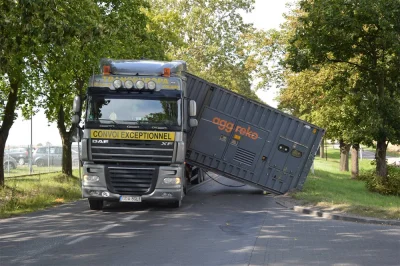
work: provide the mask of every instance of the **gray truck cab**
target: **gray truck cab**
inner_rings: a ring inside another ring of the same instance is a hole
[[[100,68],[101,73],[90,78],[87,91],[85,119],[82,142],[83,179],[82,188],[83,196],[89,200],[90,209],[102,209],[104,200],[121,202],[164,201],[171,203],[174,207],[179,207],[184,196],[187,184],[185,176],[185,152],[186,132],[192,127],[197,126],[197,121],[192,117],[196,116],[196,103],[186,101],[186,82],[182,74],[186,69],[186,63],[182,61],[162,62],[158,61],[124,60],[113,60],[107,59],[101,61]],[[74,103],[74,110],[76,114],[73,118],[74,123],[78,123],[81,103],[77,96]]]

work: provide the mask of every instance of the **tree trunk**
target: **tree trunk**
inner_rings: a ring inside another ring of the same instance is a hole
[[[358,144],[354,144],[352,145],[351,154],[351,175],[352,179],[356,179],[358,177],[359,173],[359,153],[360,145]]]
[[[325,138],[322,138],[320,145],[320,158],[325,158]]]
[[[349,171],[349,152],[351,145],[349,144],[344,143],[344,141],[342,140],[340,140],[340,171]]]
[[[62,141],[63,152],[62,159],[62,173],[67,175],[68,176],[72,176],[72,159],[71,144],[72,146],[71,139],[71,135],[72,137],[71,131],[67,132],[65,125],[65,114],[63,109],[63,105],[61,105],[59,109],[58,115],[57,124]]]
[[[0,186],[3,187],[4,185],[4,151],[10,128],[12,127],[14,121],[14,117],[16,105],[18,99],[19,81],[13,82],[10,76],[11,83],[10,84],[10,92],[8,96],[7,103],[4,111],[3,120],[2,124],[0,128],[0,156],[1,160],[0,169]]]
[[[388,174],[387,170],[386,153],[387,147],[386,138],[385,138],[377,141],[376,154],[375,152],[376,166],[376,171],[377,175],[383,177],[384,182],[387,182],[387,174]]]
[[[3,137],[1,133],[0,136],[0,158],[2,158],[0,166],[0,187],[4,187],[4,154],[5,144],[6,142]]]

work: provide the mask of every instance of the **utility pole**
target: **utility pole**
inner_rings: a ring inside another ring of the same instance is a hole
[[[32,156],[33,152],[32,147],[33,149],[33,112],[31,108],[31,134],[29,154],[29,171],[31,175],[33,172],[32,166],[33,160]]]

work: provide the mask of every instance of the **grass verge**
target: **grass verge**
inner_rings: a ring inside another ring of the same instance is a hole
[[[78,177],[78,171],[74,171],[73,177],[68,177],[58,173],[54,174],[43,174],[39,176],[31,176],[16,178],[5,178],[5,187],[0,189],[0,218],[5,218],[21,214],[32,212],[78,199],[81,197],[80,181]]]
[[[294,193],[293,198],[301,200],[306,204],[311,204],[320,208],[347,212],[351,214],[387,219],[400,219],[400,196],[387,196],[368,191],[365,181],[352,180],[349,172],[339,172],[340,155],[339,150],[328,149],[328,160],[317,158],[315,160],[315,174],[310,173],[302,191]],[[370,160],[362,160],[360,163],[360,170],[365,171],[375,168],[370,164]]]

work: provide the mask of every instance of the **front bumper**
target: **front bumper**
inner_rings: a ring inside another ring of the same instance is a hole
[[[152,190],[145,194],[125,193],[122,195],[139,196],[143,202],[152,201],[178,201],[182,199],[184,195],[183,190],[183,186],[185,181],[183,177],[184,173],[182,166],[157,166],[157,176]],[[100,178],[98,182],[82,182],[82,193],[84,198],[97,199],[101,199],[109,201],[119,201],[121,196],[120,192],[108,189],[110,182],[107,169],[108,165],[92,164],[85,164],[83,168],[84,175],[95,175]],[[169,185],[162,182],[167,177],[181,177],[181,183],[176,185]]]
[[[161,201],[177,201],[182,199],[183,197],[182,189],[158,189],[156,188],[151,194],[141,195],[142,202]],[[102,187],[83,187],[83,197],[93,199],[101,199],[111,201],[119,201],[121,195],[109,192],[106,188]],[[92,195],[95,190],[100,195]]]

